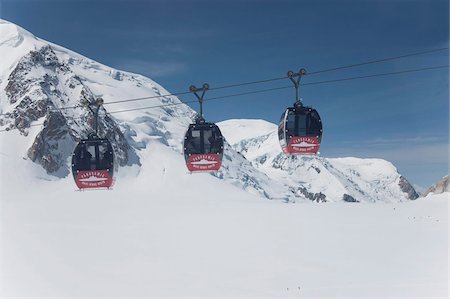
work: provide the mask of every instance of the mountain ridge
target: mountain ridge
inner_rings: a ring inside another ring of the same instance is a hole
[[[423,195],[425,197],[432,193],[435,194],[441,194],[446,192],[450,192],[450,174],[448,174],[440,179],[440,180],[426,190]]]
[[[274,180],[291,181],[290,185],[304,185],[304,189],[299,190],[306,197],[314,201],[325,201],[331,198],[335,201],[339,199],[345,201],[353,202],[366,201],[368,196],[369,201],[383,200],[383,197],[403,197],[407,200],[417,199],[419,195],[405,178],[400,175],[393,164],[381,159],[365,159],[349,157],[345,158],[326,158],[319,156],[292,156],[288,157],[281,153],[277,132],[277,126],[266,121],[238,119],[239,120],[229,120],[218,123],[224,135],[226,140],[231,140],[231,146],[247,158],[256,167]],[[259,134],[253,133],[260,126]],[[399,189],[393,192],[397,186]],[[390,190],[383,193],[382,190]]]

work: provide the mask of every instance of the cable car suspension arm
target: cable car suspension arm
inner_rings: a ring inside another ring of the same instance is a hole
[[[209,85],[206,83],[205,82],[201,88],[197,88],[196,86],[192,85],[189,87],[189,91],[193,93],[195,95],[199,102],[200,107],[199,114],[200,118],[203,119],[203,110],[202,106],[203,102],[203,99],[206,92],[209,88]],[[201,95],[198,94],[199,91],[202,91]]]
[[[301,104],[301,102],[299,98],[299,91],[300,81],[302,76],[306,75],[306,69],[302,68],[301,68],[298,73],[294,73],[293,71],[289,70],[287,73],[287,77],[293,82],[296,92],[296,104]]]
[[[105,101],[101,98],[100,97],[96,99],[97,100],[93,102],[89,101],[83,94],[84,99],[85,100],[81,103],[85,106],[93,113],[94,117],[94,127],[95,135],[98,136],[98,119],[99,111],[104,102]]]

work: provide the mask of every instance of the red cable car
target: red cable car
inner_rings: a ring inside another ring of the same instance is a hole
[[[203,97],[205,93],[209,88],[208,84],[204,84],[202,88],[198,89],[194,86],[190,86],[190,91],[193,92],[198,99],[200,104],[200,112],[195,122],[195,123],[189,125],[188,129],[185,135],[183,149],[184,147],[184,155],[187,167],[190,172],[206,172],[217,171],[221,168],[223,153],[223,137],[219,128],[216,124],[206,122],[203,117],[202,110]],[[199,90],[203,91],[202,95],[196,94]]]
[[[313,108],[300,105],[296,106],[290,107],[282,114],[278,129],[278,133],[280,144],[284,153],[290,155],[295,155],[299,154],[308,155],[314,155],[319,152],[322,135],[322,123],[318,112]]]
[[[184,143],[184,153],[187,169],[192,172],[218,171],[221,166],[223,154],[223,138],[219,128],[213,123],[209,123],[198,121],[194,124],[190,124],[185,136]]]
[[[303,105],[298,96],[298,89],[301,77],[306,74],[306,69],[301,69],[299,73],[288,72],[288,77],[294,84],[296,91],[296,101],[292,107],[287,108],[281,117],[278,129],[278,135],[281,147],[284,153],[288,155],[315,155],[319,153],[323,130],[322,126],[322,122],[318,112],[314,108],[303,106]],[[298,77],[298,79],[294,81],[293,77]]]
[[[72,157],[72,174],[76,184],[80,190],[87,189],[111,188],[114,182],[113,178],[114,172],[114,153],[113,148],[108,139],[98,137],[97,133],[98,129],[98,112],[104,101],[100,98],[93,102],[89,102],[86,98],[84,103],[91,111],[94,115],[95,119],[94,126],[95,133],[91,133],[87,139],[83,139],[79,142],[74,151]],[[96,107],[95,111],[92,107]]]
[[[114,155],[111,143],[106,139],[101,139],[97,137],[89,137],[91,138],[81,140],[76,147],[72,156],[72,173],[76,184],[79,189],[105,188],[109,188],[113,186],[114,163]]]

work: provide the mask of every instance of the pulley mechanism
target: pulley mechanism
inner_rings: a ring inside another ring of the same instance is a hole
[[[306,75],[306,69],[302,68],[301,68],[298,73],[294,73],[293,71],[289,70],[287,73],[287,77],[293,82],[296,92],[296,101],[294,104],[295,107],[299,106],[299,107],[303,106],[303,105],[299,97],[299,91],[300,81],[302,76]]]
[[[198,99],[200,108],[199,113],[199,114],[196,119],[196,123],[204,123],[205,121],[203,117],[203,107],[202,109],[203,99],[206,92],[209,88],[209,84],[205,83],[204,83],[201,88],[197,88],[196,86],[192,85],[189,87],[189,91],[193,93],[196,97]],[[198,93],[201,92],[201,94]]]

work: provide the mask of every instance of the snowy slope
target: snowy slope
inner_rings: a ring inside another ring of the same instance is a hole
[[[164,146],[155,142],[139,178],[149,183],[127,177],[112,192],[68,192],[71,183],[63,180],[11,184],[1,186],[0,275],[0,296],[9,297],[183,297],[251,297],[280,298],[355,297],[359,298],[414,297],[447,297],[448,275],[448,201],[432,198],[405,203],[360,205],[332,204],[287,204],[277,201],[262,201],[207,175],[185,175],[177,171],[182,165],[175,154],[166,157]],[[16,174],[25,179],[31,175],[19,168]],[[1,158],[3,166],[10,160]],[[204,186],[200,191],[191,186]]]
[[[416,193],[408,194],[407,192],[413,189],[392,164],[387,161],[379,159],[340,158],[333,159],[316,156],[303,156],[287,157],[282,154],[278,140],[276,125],[262,120],[253,120],[239,119],[223,121],[218,124],[226,138],[231,144],[234,149],[244,155],[255,167],[263,172],[275,181],[286,182],[290,186],[301,186],[296,191],[312,200],[321,201],[337,201],[341,200],[352,201],[404,201],[418,198]]]

